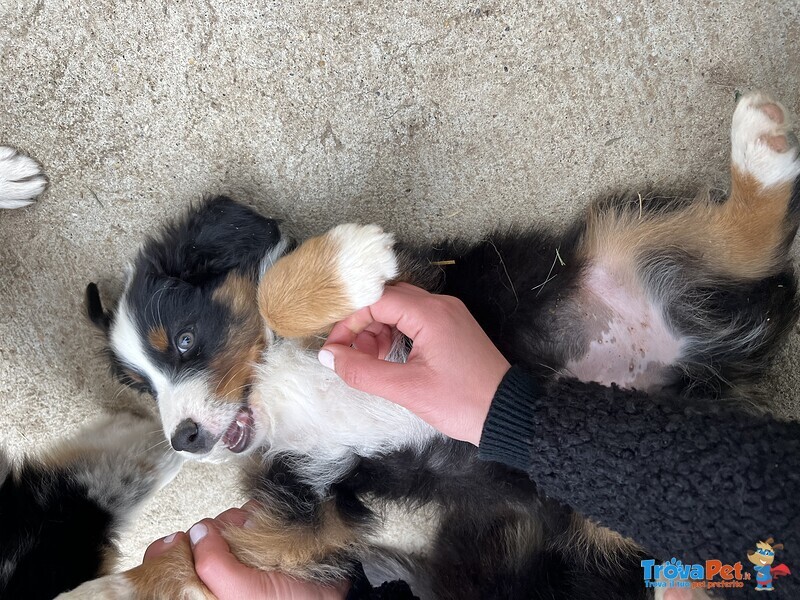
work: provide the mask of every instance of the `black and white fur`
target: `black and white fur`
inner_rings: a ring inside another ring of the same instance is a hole
[[[126,414],[120,414],[102,420],[71,437],[58,443],[48,451],[15,460],[0,448],[0,600],[49,600],[78,586],[85,581],[112,571],[116,565],[116,540],[122,529],[133,520],[146,501],[178,473],[183,460],[165,445],[156,422]]]

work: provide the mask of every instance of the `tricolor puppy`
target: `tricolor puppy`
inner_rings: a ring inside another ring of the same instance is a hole
[[[41,166],[33,159],[21,154],[13,148],[5,146],[0,146],[0,208],[5,209],[21,208],[30,204],[44,191],[47,181],[41,170]]]
[[[596,202],[566,233],[538,229],[489,236],[478,244],[442,243],[425,250],[402,249],[377,226],[343,225],[294,249],[276,223],[225,197],[198,206],[143,245],[115,311],[104,311],[95,285],[88,288],[89,315],[107,334],[113,366],[122,381],[152,395],[160,410],[165,437],[186,457],[216,461],[249,455],[246,486],[263,507],[248,528],[225,532],[235,554],[247,564],[324,582],[344,577],[360,562],[373,583],[403,578],[421,598],[643,598],[651,594],[642,586],[640,563],[645,554],[632,543],[542,496],[525,476],[501,466],[478,461],[474,447],[444,438],[415,416],[387,401],[351,390],[317,361],[316,350],[333,322],[378,299],[386,282],[402,279],[461,298],[509,360],[540,375],[708,398],[729,395],[759,376],[797,317],[797,284],[787,252],[798,227],[800,197],[794,186],[800,165],[783,107],[763,94],[743,96],[733,116],[731,185],[728,198],[625,195]],[[147,581],[120,574],[107,583],[135,597],[176,597],[203,589],[165,574]],[[407,341],[398,338],[393,358],[404,359]]]

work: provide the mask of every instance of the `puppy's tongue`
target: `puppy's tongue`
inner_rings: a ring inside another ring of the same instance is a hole
[[[231,452],[238,453],[242,452],[247,449],[252,439],[254,427],[254,421],[252,413],[249,408],[243,407],[238,412],[235,418],[223,436],[223,443]]]

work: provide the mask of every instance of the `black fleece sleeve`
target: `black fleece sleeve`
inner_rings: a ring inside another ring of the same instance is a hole
[[[571,380],[541,383],[514,366],[501,382],[485,423],[479,450],[481,457],[525,470],[543,493],[575,508],[580,513],[631,538],[660,559],[680,558],[684,563],[718,559],[731,564],[741,561],[746,572],[752,567],[745,553],[770,536],[787,547],[776,556],[775,565],[786,563],[796,572],[779,580],[776,590],[800,589],[800,423],[781,421],[768,414],[754,415],[729,402],[697,402],[670,395],[652,395]]]

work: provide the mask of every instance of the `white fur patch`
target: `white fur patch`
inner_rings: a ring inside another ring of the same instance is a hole
[[[345,224],[336,227],[326,234],[340,247],[337,262],[339,276],[344,285],[354,310],[368,306],[376,302],[382,295],[385,283],[398,275],[397,260],[393,249],[394,243],[393,235],[386,233],[377,225],[366,225]]]
[[[365,573],[373,586],[380,586],[383,582],[401,579],[410,585],[416,595],[423,599],[434,598],[429,579],[425,569],[416,564],[416,561],[425,561],[433,550],[433,543],[441,526],[442,512],[438,504],[430,503],[420,506],[383,500],[367,495],[360,498],[377,516],[380,525],[366,535],[365,539],[369,546],[368,553],[361,557]]]
[[[440,528],[442,514],[439,506],[431,503],[420,506],[412,506],[402,503],[378,500],[368,495],[360,498],[367,506],[377,514],[381,527],[367,534],[365,538],[371,546],[387,548],[392,551],[422,557],[427,556],[432,549],[431,544]]]
[[[159,394],[166,390],[170,384],[167,378],[156,365],[151,362],[144,349],[141,335],[133,317],[130,313],[126,300],[127,288],[118,307],[109,335],[109,342],[119,360],[129,367],[142,375],[146,376],[154,390]]]
[[[291,242],[291,238],[286,234],[282,232],[280,240],[269,250],[260,263],[259,272],[259,276],[263,277],[264,273],[276,263],[285,253]]]
[[[303,467],[308,483],[321,489],[349,469],[355,454],[366,457],[405,446],[418,447],[439,434],[429,425],[409,411],[384,399],[366,394],[350,388],[334,373],[320,364],[314,351],[305,350],[292,340],[280,340],[266,350],[257,371],[257,381],[252,390],[250,401],[256,423],[255,445],[263,445],[268,453],[284,451],[302,454],[315,461]]]
[[[169,440],[180,423],[188,418],[199,424],[214,437],[222,437],[235,418],[240,405],[227,403],[217,399],[208,383],[207,376],[201,372],[190,378],[185,378],[175,384],[171,384],[158,394],[158,406],[164,433]],[[186,458],[197,459],[207,462],[218,463],[230,458],[230,453],[220,438],[208,454],[200,454],[183,451],[179,453]]]
[[[753,176],[765,187],[791,182],[800,174],[800,163],[797,146],[793,145],[785,152],[775,152],[762,137],[785,135],[790,132],[788,113],[781,105],[764,94],[756,92],[745,95],[740,100],[732,117],[731,136],[732,147],[731,154],[733,165],[740,170]],[[783,111],[784,123],[780,124],[772,120],[768,114],[759,107],[767,103],[776,104]]]
[[[663,317],[661,308],[648,299],[642,289],[635,289],[636,285],[632,283],[626,285],[614,275],[613,270],[596,264],[587,272],[584,282],[584,289],[595,297],[594,301],[586,303],[587,307],[594,306],[604,309],[596,314],[586,314],[586,331],[598,331],[597,337],[590,341],[587,353],[579,359],[567,361],[568,372],[582,381],[594,381],[607,386],[613,383],[625,387],[644,389],[660,383],[660,368],[673,364],[681,354],[683,343],[672,334]]]
[[[4,446],[0,445],[0,486],[4,482],[6,478],[10,473],[12,468],[12,464],[10,459]]]
[[[47,184],[47,180],[43,174],[42,169],[37,161],[18,152],[13,148],[5,146],[0,146],[0,208],[10,209],[24,207],[33,202],[44,190]]]

